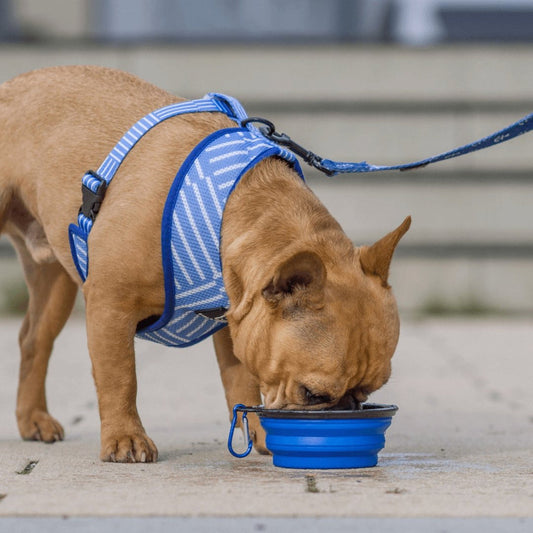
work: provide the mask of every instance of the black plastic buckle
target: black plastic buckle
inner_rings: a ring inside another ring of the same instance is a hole
[[[85,174],[89,174],[100,182],[95,193],[82,182],[82,203],[79,212],[94,222],[95,219],[101,207],[107,188],[107,182],[95,172],[90,170]]]
[[[205,309],[199,310],[194,310],[195,314],[213,320],[221,322],[226,322],[226,314],[228,309],[224,307],[218,307],[216,308]]]
[[[335,175],[335,172],[328,169],[323,165],[323,158],[305,148],[294,141],[286,134],[277,132],[273,123],[266,119],[259,117],[249,117],[241,121],[241,126],[245,127],[250,123],[259,123],[264,125],[258,128],[261,133],[268,139],[281,146],[287,147],[291,151],[302,158],[306,163],[329,176]]]

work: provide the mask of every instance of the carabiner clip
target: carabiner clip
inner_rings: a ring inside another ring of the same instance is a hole
[[[253,444],[253,442],[250,436],[248,423],[247,416],[246,406],[242,404],[236,404],[233,409],[233,417],[228,438],[228,442],[227,444],[229,452],[234,456],[238,458],[242,458],[247,456],[251,451]],[[238,411],[242,411],[242,421],[244,432],[245,439],[248,443],[247,448],[245,452],[241,453],[236,452],[233,448],[232,441],[233,443],[234,431],[236,426],[238,415]]]

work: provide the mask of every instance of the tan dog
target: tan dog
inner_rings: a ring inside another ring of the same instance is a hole
[[[229,327],[215,333],[214,342],[229,408],[237,402],[255,406],[263,401],[268,408],[317,408],[363,401],[390,378],[390,361],[398,341],[399,325],[396,304],[387,281],[393,250],[411,223],[408,217],[400,227],[370,247],[355,248],[328,211],[284,161],[269,157],[246,174],[230,197],[224,213],[221,250],[224,281],[230,302]],[[136,120],[157,108],[181,100],[127,73],[96,67],[58,67],[27,73],[0,86],[0,226],[13,241],[23,266],[30,295],[29,307],[20,334],[21,363],[16,414],[21,437],[51,442],[63,439],[63,427],[48,413],[45,395],[45,376],[53,342],[69,316],[80,281],[69,251],[67,228],[76,218],[81,201],[80,179],[84,172],[99,165],[119,138]],[[156,461],[158,451],[144,429],[136,409],[136,378],[133,340],[138,322],[163,312],[165,297],[161,254],[160,229],[163,206],[176,171],[194,146],[211,132],[235,125],[223,114],[208,113],[173,117],[150,131],[129,154],[112,182],[90,237],[91,269],[82,289],[85,298],[88,341],[101,417],[101,460],[114,461]],[[256,449],[266,451],[263,432],[256,417],[249,418]]]

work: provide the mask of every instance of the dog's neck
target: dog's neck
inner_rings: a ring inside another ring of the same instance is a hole
[[[301,251],[326,250],[323,259],[326,265],[332,266],[340,263],[353,253],[353,245],[336,221],[313,193],[288,164],[276,158],[269,158],[258,165],[244,176],[228,200],[224,213],[221,248],[224,281],[232,307],[243,300],[245,287],[256,286],[259,281],[266,282],[269,274],[275,267],[292,255]]]

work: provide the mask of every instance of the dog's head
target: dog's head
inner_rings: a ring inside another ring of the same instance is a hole
[[[395,299],[388,284],[389,267],[396,245],[409,228],[411,220],[409,216],[403,224],[373,245],[350,249],[342,260],[323,257],[315,250],[297,250],[274,268],[264,280],[260,291],[250,300],[228,314],[235,353],[259,381],[266,408],[282,409],[323,408],[338,405],[347,408],[366,400],[368,395],[386,383],[391,373],[391,360],[399,337],[399,321]]]

